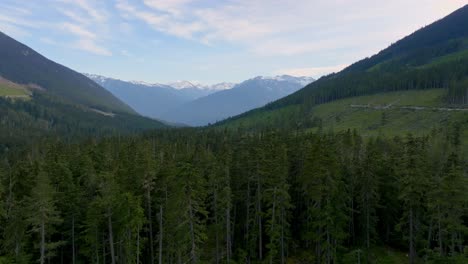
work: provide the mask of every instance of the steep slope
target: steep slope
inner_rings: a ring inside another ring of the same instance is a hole
[[[32,49],[4,34],[0,32],[0,76],[16,83],[21,84],[33,84],[51,95],[56,96],[71,103],[77,104],[105,111],[131,113],[135,113],[132,109],[103,88],[83,75],[50,60],[41,55]]]
[[[278,76],[273,78],[257,77],[243,82],[235,86],[231,89],[221,91],[188,103],[178,108],[175,108],[163,115],[163,119],[195,126],[206,125],[249,110],[258,107],[296,91],[308,83],[312,82],[313,78],[304,77]]]
[[[47,93],[39,92],[30,93],[27,100],[15,98],[0,95],[0,155],[9,149],[31,143],[37,142],[46,138],[73,140],[81,140],[85,138],[128,134],[153,129],[163,128],[167,126],[155,120],[132,114],[124,113],[115,114],[73,104],[60,100],[56,97],[51,97]]]
[[[0,33],[0,154],[14,148],[28,144],[33,144],[46,138],[73,140],[83,139],[89,137],[96,137],[126,134],[152,129],[168,127],[161,122],[137,115],[133,110],[96,83],[84,76],[45,58],[27,47]]]
[[[340,72],[323,77],[293,94],[270,104],[262,108],[256,109],[221,123],[219,125],[228,124],[232,122],[253,125],[252,119],[260,121],[255,123],[255,127],[270,126],[274,123],[279,124],[285,127],[310,126],[314,117],[312,113],[313,106],[349,97],[377,94],[401,90],[420,90],[440,88],[444,89],[445,104],[452,104],[467,105],[467,87],[463,85],[468,77],[468,5],[444,18],[406,37],[371,57],[360,61],[352,65]]]
[[[224,83],[211,86],[204,86],[199,84],[195,84],[186,81],[169,84],[153,84],[141,82],[130,82],[92,74],[84,74],[88,77],[105,88],[121,100],[130,106],[142,115],[154,118],[161,119],[164,113],[173,108],[178,107],[188,102],[213,93],[219,90],[229,88],[228,84]]]

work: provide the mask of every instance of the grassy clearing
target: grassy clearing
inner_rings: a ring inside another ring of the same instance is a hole
[[[6,97],[17,98],[29,98],[30,96],[30,91],[28,90],[24,87],[20,85],[1,79],[0,80],[0,96]]]
[[[233,129],[241,127],[263,127],[267,126],[280,127],[283,122],[290,120],[311,120],[318,118],[322,120],[322,128],[326,131],[341,131],[349,129],[355,129],[364,136],[404,136],[409,133],[420,136],[430,134],[434,129],[439,131],[451,126],[454,122],[461,123],[462,141],[468,145],[468,111],[445,111],[437,109],[448,107],[444,101],[445,89],[432,89],[430,90],[419,90],[401,91],[348,98],[316,106],[306,115],[301,111],[299,106],[290,106],[272,111],[263,111],[228,122],[220,127],[227,127]],[[406,108],[415,106],[424,108],[419,110]],[[315,131],[319,128],[315,127],[310,131]]]
[[[366,135],[384,135],[388,136],[403,135],[409,133],[420,135],[428,134],[431,130],[440,128],[449,125],[453,122],[458,121],[463,123],[468,127],[468,111],[445,111],[437,109],[447,106],[443,103],[444,90],[440,89],[433,89],[424,91],[404,91],[381,94],[369,96],[363,96],[345,99],[314,107],[311,114],[323,120],[323,128],[335,131],[339,131],[347,129],[355,129]],[[428,108],[418,110],[404,108],[410,106],[426,107]]]

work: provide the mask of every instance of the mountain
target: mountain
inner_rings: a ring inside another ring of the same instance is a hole
[[[225,82],[209,85],[203,84],[199,82],[189,81],[177,81],[175,82],[169,83],[168,85],[176,89],[186,89],[195,88],[201,90],[215,90],[215,91],[219,90],[223,90],[230,89],[236,85],[235,83]]]
[[[357,62],[339,72],[325,76],[290,95],[265,106],[248,112],[219,123],[220,126],[259,128],[267,126],[274,126],[286,128],[295,128],[299,127],[308,128],[324,124],[315,113],[319,105],[328,103],[343,99],[367,95],[377,95],[400,91],[412,90],[419,91],[431,89],[443,89],[444,93],[439,99],[439,103],[445,107],[466,108],[468,101],[468,90],[466,85],[468,78],[468,5],[398,41],[375,55]],[[453,122],[460,122],[458,118],[452,119],[453,115],[449,114],[446,118],[431,124],[434,128],[443,126]],[[339,119],[338,112],[329,114]],[[392,112],[392,108],[383,108],[378,111],[388,109]],[[417,100],[412,106],[417,107]],[[432,111],[428,111],[427,115],[431,115]]]
[[[25,144],[37,142],[47,137],[74,140],[90,137],[96,137],[132,133],[152,129],[167,127],[163,123],[137,115],[132,109],[96,83],[81,74],[47,59],[33,50],[5,35],[0,32],[0,154],[14,147]]]
[[[105,111],[109,111],[123,113],[135,113],[131,108],[100,86],[83,75],[46,58],[32,49],[8,36],[0,32],[0,76],[13,82],[20,84],[32,84],[43,90],[50,95],[56,96],[71,103],[77,104]]]
[[[84,74],[88,77],[105,88],[121,100],[126,103],[142,115],[154,118],[161,119],[164,113],[171,109],[182,105],[188,102],[213,93],[219,90],[231,88],[233,84],[225,83],[217,84],[209,86],[185,81],[181,81],[169,84],[154,84],[137,81],[125,81],[92,74]]]
[[[249,110],[258,107],[294,92],[315,79],[308,77],[295,77],[284,75],[273,77],[258,77],[244,81],[230,89],[219,91],[210,95],[198,99],[166,112],[162,117],[165,120],[196,126],[206,125]]]

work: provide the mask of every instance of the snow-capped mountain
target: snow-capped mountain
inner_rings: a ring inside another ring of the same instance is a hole
[[[184,86],[181,84],[176,88],[170,85],[158,83],[150,83],[139,81],[126,81],[102,76],[94,74],[84,74],[89,78],[93,80],[105,88],[121,100],[126,103],[142,115],[154,118],[161,119],[161,115],[168,110],[188,102],[210,94],[217,91],[216,89],[208,89],[203,87],[192,85],[186,85]]]
[[[305,86],[310,83],[311,83],[316,80],[312,77],[303,76],[299,77],[298,77],[287,75],[277,75],[279,76],[269,77],[261,76],[256,78],[266,79],[265,80],[271,79],[269,80],[284,81],[295,83],[297,83],[303,86]]]
[[[85,74],[90,78],[108,90],[121,100],[143,115],[171,122],[197,126],[215,122],[264,105],[294,92],[313,81],[312,77],[296,77],[285,75],[271,77],[259,76],[245,81],[239,84],[224,82],[212,85],[207,85],[192,81],[177,81],[169,84],[151,83],[136,81],[125,81],[92,74]]]
[[[310,77],[296,77],[285,75],[280,76],[270,77],[259,76],[245,81],[227,90],[222,90],[204,97],[189,102],[173,109],[161,116],[164,120],[196,126],[206,125],[250,110],[259,107],[295,92],[309,83],[315,80]]]
[[[200,83],[201,82],[193,81],[177,81],[175,82],[169,83],[168,85],[176,89],[189,89],[194,88],[198,89],[211,90],[217,91],[218,90],[223,90],[230,89],[237,84],[233,83],[225,82],[209,85]]]

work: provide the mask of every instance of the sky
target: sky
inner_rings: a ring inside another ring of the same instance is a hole
[[[357,60],[373,55],[399,39],[447,15],[468,3],[467,0],[241,0],[0,0],[0,30],[34,49],[50,59],[81,72],[96,74],[126,80],[135,80],[153,83],[167,83],[179,80],[188,80],[211,84],[219,82],[239,82],[259,75],[270,76],[285,74],[318,77],[325,74],[338,71]]]

